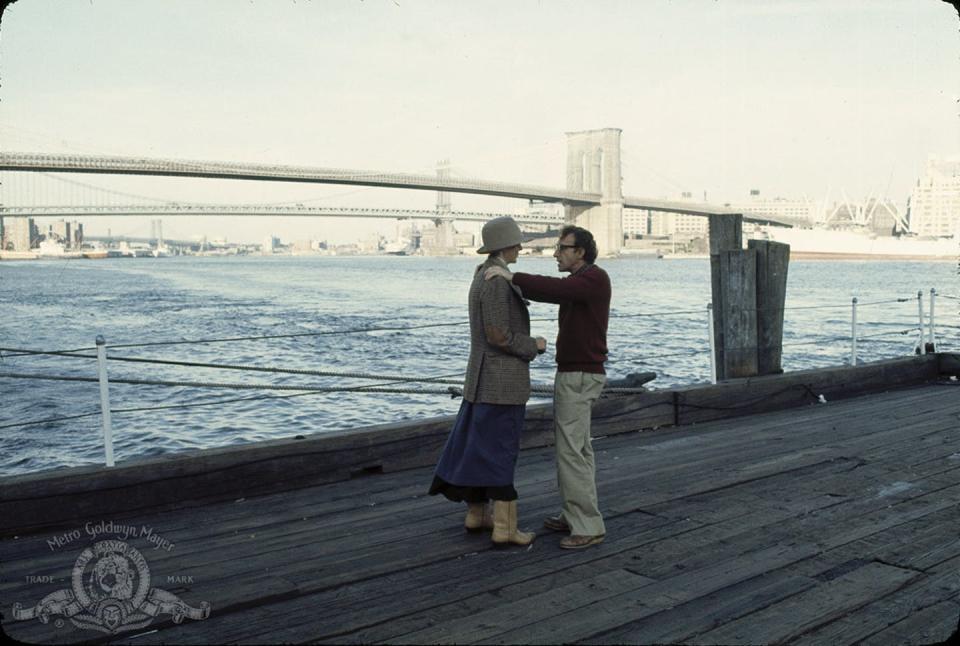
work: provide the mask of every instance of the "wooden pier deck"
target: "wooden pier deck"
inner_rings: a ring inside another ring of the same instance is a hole
[[[152,585],[169,591],[191,606],[209,602],[209,618],[174,624],[166,614],[142,629],[118,636],[37,620],[11,622],[11,605],[32,606],[46,594],[70,587],[73,563],[90,538],[54,547],[49,540],[65,531],[49,529],[0,540],[0,601],[5,633],[26,642],[219,643],[506,643],[863,644],[937,643],[956,631],[960,617],[960,391],[956,381],[945,380],[795,408],[643,432],[628,432],[595,439],[600,500],[609,532],[603,544],[580,552],[559,550],[561,534],[540,529],[541,517],[558,510],[552,447],[525,449],[517,469],[521,527],[539,531],[530,549],[492,550],[487,536],[462,531],[462,507],[424,494],[432,476],[430,466],[373,474],[286,491],[171,510],[142,510],[93,519],[151,529],[174,547],[154,550],[142,539],[135,543],[149,564]]]

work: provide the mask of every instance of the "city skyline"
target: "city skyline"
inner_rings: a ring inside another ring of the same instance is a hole
[[[958,19],[952,5],[940,1],[844,2],[456,3],[423,2],[229,3],[22,0],[5,9],[0,47],[5,78],[0,93],[0,128],[6,150],[97,153],[309,165],[407,172],[434,172],[438,160],[450,157],[455,174],[563,187],[567,131],[603,127],[623,128],[624,193],[657,198],[689,192],[717,203],[742,201],[753,188],[768,197],[890,198],[902,206],[930,156],[960,152]],[[429,191],[261,185],[251,183],[72,176],[83,182],[133,194],[205,202],[303,202],[318,206],[430,208],[437,198]],[[251,241],[305,227],[304,221],[169,221],[165,225],[170,237],[237,235]],[[394,229],[394,223],[329,220],[310,223],[312,237],[343,242]],[[505,199],[454,195],[452,208],[509,212],[523,204]],[[102,218],[85,222],[89,231],[133,227],[132,221]]]

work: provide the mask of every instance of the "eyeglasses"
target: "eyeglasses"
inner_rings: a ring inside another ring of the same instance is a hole
[[[573,249],[578,247],[578,245],[574,244],[567,244],[557,243],[555,246],[555,250],[559,252],[563,250],[564,249]]]

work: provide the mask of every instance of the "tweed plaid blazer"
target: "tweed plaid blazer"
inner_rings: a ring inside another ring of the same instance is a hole
[[[484,277],[485,270],[494,266],[507,267],[501,259],[489,259],[477,268],[469,292],[469,315],[471,334],[471,345],[463,396],[469,402],[514,405],[527,403],[530,393],[529,362],[538,355],[535,339],[530,336],[530,325],[528,308],[520,290],[505,279],[497,277],[487,281]]]

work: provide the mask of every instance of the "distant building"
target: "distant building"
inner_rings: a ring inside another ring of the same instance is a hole
[[[280,238],[273,236],[268,236],[264,238],[261,249],[261,252],[266,255],[273,254],[280,245]]]
[[[708,218],[703,216],[632,209],[624,209],[622,219],[624,235],[628,238],[642,236],[669,236],[680,241],[685,241],[707,236],[708,226]],[[679,197],[671,197],[672,201],[692,203],[696,201],[691,192],[682,192]]]
[[[377,233],[372,233],[357,242],[358,252],[367,254],[379,252],[382,248],[382,237]]]
[[[924,175],[919,178],[910,196],[908,216],[910,230],[915,234],[929,236],[946,236],[955,235],[960,227],[960,155],[943,158],[932,156],[928,159]]]
[[[795,199],[779,197],[769,198],[761,197],[759,189],[751,189],[748,200],[727,204],[729,208],[740,211],[745,214],[765,215],[798,221],[812,225],[819,220],[817,205],[812,201],[805,198]]]
[[[625,237],[630,238],[649,234],[649,211],[636,209],[625,209],[622,212],[622,224]]]
[[[420,240],[419,247],[426,255],[455,255],[459,253],[456,243],[456,238],[457,232],[452,221],[448,220],[437,221],[433,226],[426,224],[420,230]]]
[[[84,232],[82,223],[76,221],[73,223],[72,230],[73,236],[71,242],[71,247],[75,249],[79,249],[82,247],[84,240]]]
[[[32,218],[22,217],[7,218],[4,230],[3,249],[9,251],[27,251],[38,246],[40,237],[39,232]]]
[[[63,244],[64,248],[69,249],[78,249],[82,246],[83,238],[83,225],[77,221],[67,222],[62,219],[49,225],[47,231],[46,238]]]
[[[293,242],[292,247],[292,251],[295,253],[300,253],[311,252],[314,250],[312,245],[313,241],[309,239],[301,239]]]
[[[467,253],[476,246],[474,234],[469,232],[457,232],[454,236],[454,243],[456,247],[462,251],[467,250]]]

